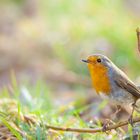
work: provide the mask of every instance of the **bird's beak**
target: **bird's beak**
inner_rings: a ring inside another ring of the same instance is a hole
[[[83,62],[88,63],[89,63],[88,60],[84,60],[82,59]]]

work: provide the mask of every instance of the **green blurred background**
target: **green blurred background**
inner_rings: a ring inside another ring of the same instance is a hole
[[[140,2],[131,0],[58,0],[6,0],[4,1],[0,1],[0,87],[2,88],[10,84],[11,78],[11,72],[15,74],[19,82],[28,81],[32,84],[39,80],[45,81],[47,85],[57,92],[70,90],[76,87],[81,88],[86,90],[87,87],[91,87],[89,75],[87,68],[81,61],[82,58],[85,58],[89,55],[95,53],[100,53],[108,56],[117,65],[122,69],[138,84],[140,84],[139,76],[140,60],[140,55],[137,48],[137,41],[135,29],[140,25]]]
[[[87,67],[81,60],[94,53],[100,53],[106,55],[119,67],[126,72],[133,81],[140,85],[140,54],[138,51],[136,33],[136,29],[140,24],[140,0],[55,0],[1,0],[0,3],[0,98],[1,96],[0,104],[5,104],[0,106],[0,111],[11,115],[13,110],[17,110],[17,114],[10,121],[16,120],[15,123],[21,131],[25,132],[33,139],[44,137],[46,140],[46,136],[55,132],[50,132],[40,126],[36,125],[32,127],[21,120],[19,120],[19,114],[33,114],[38,118],[37,125],[40,119],[43,124],[47,123],[56,126],[60,126],[82,128],[86,128],[92,126],[96,128],[100,126],[102,121],[106,118],[111,118],[111,114],[115,111],[115,107],[111,104],[101,100],[96,94],[92,88],[91,81]],[[57,133],[67,140],[71,136],[86,139],[97,139],[102,137],[106,139],[109,136],[97,134],[96,135],[84,134],[79,135],[72,133]],[[127,119],[130,112],[130,107],[122,110],[118,116],[113,120]],[[13,107],[13,97],[18,103]],[[5,106],[9,106],[6,110]],[[118,135],[116,139],[118,140]]]

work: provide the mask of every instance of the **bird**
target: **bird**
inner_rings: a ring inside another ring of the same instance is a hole
[[[139,101],[140,97],[140,89],[139,87],[135,85],[135,83],[131,81],[129,77],[119,68],[106,56],[101,54],[94,54],[89,56],[88,55],[87,59],[82,59],[83,62],[87,63],[88,67],[91,77],[92,84],[97,94],[104,98],[109,100],[110,101],[115,105],[119,107],[122,107],[127,105],[131,105],[132,107],[132,111],[128,119],[128,120],[133,127],[133,114],[134,110],[139,111],[140,108],[137,105],[137,101]]]

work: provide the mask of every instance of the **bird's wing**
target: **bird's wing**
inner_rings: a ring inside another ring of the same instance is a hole
[[[139,88],[132,82],[124,75],[120,75],[116,77],[118,78],[115,79],[116,84],[120,87],[124,89],[130,93],[137,98],[140,98],[140,88]]]

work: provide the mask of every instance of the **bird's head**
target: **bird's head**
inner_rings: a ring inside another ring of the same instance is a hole
[[[92,55],[88,56],[89,57],[85,60],[81,60],[84,62],[89,64],[87,65],[90,67],[106,67],[106,68],[111,66],[112,64],[111,60],[108,60],[110,59],[105,56],[100,54],[96,54]]]

